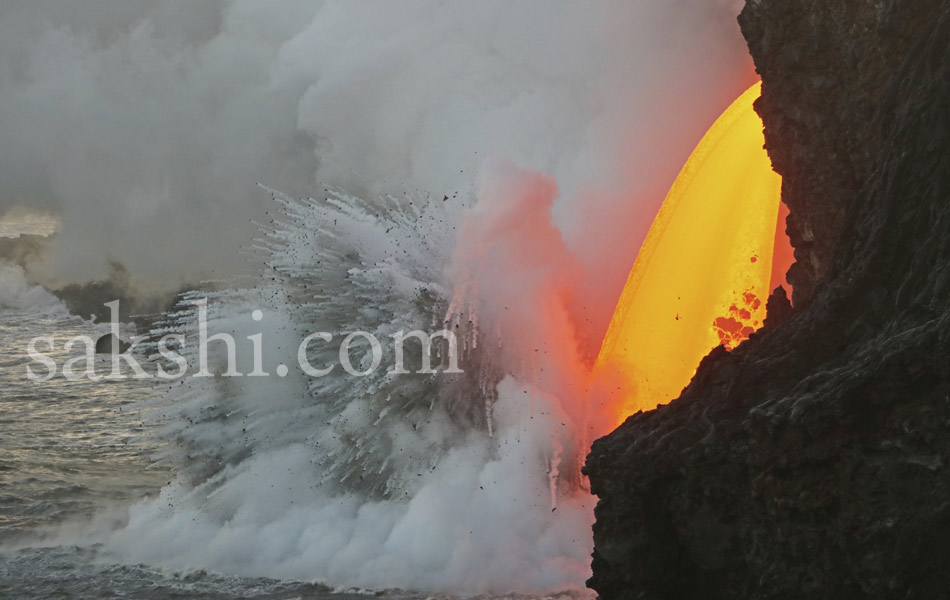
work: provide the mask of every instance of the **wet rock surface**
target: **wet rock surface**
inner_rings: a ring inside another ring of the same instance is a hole
[[[775,320],[734,351],[716,350],[705,359],[682,397],[655,411],[637,414],[593,446],[586,469],[597,497],[592,586],[604,599],[942,598],[950,595],[950,1],[821,0],[750,0],[740,20],[765,86],[758,108],[764,119],[769,150],[784,181],[783,197],[791,209],[789,228],[799,264],[791,272],[796,310]]]

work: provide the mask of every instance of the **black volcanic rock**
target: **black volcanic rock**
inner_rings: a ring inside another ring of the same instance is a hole
[[[132,345],[111,333],[99,337],[95,345],[95,352],[98,354],[121,354],[126,352]]]
[[[766,317],[763,322],[763,327],[770,328],[787,321],[793,313],[793,308],[786,292],[783,286],[778,286],[772,293],[767,300],[766,307]]]
[[[133,322],[145,328],[149,327],[155,319],[174,308],[180,294],[195,287],[184,284],[178,293],[158,293],[144,294],[137,290],[130,272],[120,263],[114,261],[109,264],[109,273],[107,279],[81,283],[70,284],[51,291],[66,305],[71,314],[102,323],[109,322],[111,317],[111,309],[105,304],[119,300],[119,321],[123,323]]]
[[[719,349],[704,360],[690,386],[671,405],[630,417],[619,429],[594,443],[586,468],[597,503],[592,586],[604,599],[759,599],[950,598],[950,0],[750,0],[740,20],[764,82],[763,99],[756,105],[765,120],[768,149],[784,179],[783,197],[791,209],[790,226],[799,264],[792,273],[796,310],[786,321],[771,325],[731,353]]]
[[[783,175],[783,200],[791,210],[786,227],[797,258],[788,278],[794,289],[794,305],[801,306],[811,298],[816,282],[828,271],[848,207],[862,194],[862,187],[875,167],[877,149],[882,142],[882,123],[874,120],[885,92],[895,83],[902,60],[924,25],[938,13],[941,2],[929,0],[831,0],[758,0],[749,2],[738,19],[763,81],[764,92],[756,107],[765,122],[767,146],[776,171]]]

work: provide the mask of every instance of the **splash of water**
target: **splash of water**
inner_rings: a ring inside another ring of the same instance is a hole
[[[188,379],[147,408],[168,443],[160,458],[178,471],[157,499],[132,507],[126,526],[107,535],[107,546],[130,560],[179,567],[201,567],[244,574],[326,580],[338,584],[471,593],[581,589],[589,571],[591,501],[581,489],[579,462],[594,427],[589,409],[564,400],[580,397],[584,369],[577,358],[567,296],[577,274],[549,212],[558,191],[549,177],[498,163],[486,169],[469,210],[453,198],[388,197],[368,202],[331,188],[322,200],[296,200],[272,191],[280,208],[251,252],[266,264],[259,283],[212,294],[209,330],[231,332],[238,340],[265,327],[264,355],[290,358],[302,337],[323,330],[338,338],[350,331],[368,331],[383,341],[399,330],[452,327],[462,339],[464,374],[394,376],[382,369],[360,379],[337,370],[326,377]],[[181,332],[194,340],[194,308],[184,305],[153,333]],[[332,364],[337,346],[314,347],[311,364]],[[265,311],[260,325],[248,317],[255,308]]]
[[[11,309],[22,311],[65,313],[66,311],[59,299],[39,285],[29,283],[23,268],[19,266],[0,261],[0,309]]]

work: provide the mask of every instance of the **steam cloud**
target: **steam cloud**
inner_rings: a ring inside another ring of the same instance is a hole
[[[751,68],[734,19],[737,1],[682,0],[675,2],[484,2],[323,2],[87,0],[65,4],[42,0],[13,0],[0,5],[0,143],[0,214],[17,205],[53,212],[63,221],[46,266],[34,272],[42,281],[72,282],[104,277],[111,261],[121,260],[139,281],[171,289],[185,282],[249,269],[239,250],[271,205],[254,183],[261,182],[296,195],[316,195],[325,183],[366,195],[409,188],[447,195],[469,188],[484,158],[500,157],[555,177],[561,192],[555,212],[569,246],[589,272],[608,282],[603,294],[615,296],[658,203],[700,133],[751,78]],[[608,315],[591,314],[597,331]],[[589,305],[611,304],[599,292]]]
[[[116,257],[138,278],[168,288],[204,275],[240,273],[248,268],[238,250],[273,206],[257,181],[302,197],[333,184],[367,197],[407,189],[442,196],[476,196],[479,202],[460,222],[457,248],[445,248],[445,290],[476,286],[460,296],[523,341],[505,348],[528,363],[537,344],[562,351],[505,378],[497,387],[495,439],[489,444],[480,431],[459,435],[449,416],[434,411],[427,431],[406,432],[407,422],[378,425],[386,414],[364,396],[327,419],[303,394],[307,385],[287,379],[278,393],[250,387],[227,391],[228,407],[260,424],[261,446],[233,448],[236,458],[202,486],[187,491],[181,478],[155,501],[134,507],[128,527],[110,536],[110,544],[141,560],[289,577],[317,576],[348,584],[473,592],[581,587],[589,548],[590,500],[568,495],[553,515],[542,461],[562,454],[552,430],[587,418],[567,399],[579,391],[576,370],[595,353],[637,249],[666,190],[703,131],[753,77],[734,18],[739,3],[707,0],[573,2],[568,0],[351,2],[139,2],[94,0],[65,4],[31,0],[0,5],[0,123],[5,160],[0,165],[0,212],[22,206],[55,214],[62,224],[36,277],[62,282],[101,277]],[[412,486],[406,502],[367,500],[311,482],[313,436],[343,448],[338,430],[366,422],[362,430],[387,427],[424,446],[441,443],[449,448]],[[227,430],[240,421],[223,417],[190,427],[179,421],[175,431],[217,458],[247,437]],[[197,390],[184,395],[195,414],[210,401]],[[279,310],[289,330],[298,306]],[[536,412],[523,401],[530,390],[539,404]],[[481,242],[510,253],[479,252]]]

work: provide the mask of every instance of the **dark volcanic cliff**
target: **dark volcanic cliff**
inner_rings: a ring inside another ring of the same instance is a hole
[[[586,468],[597,504],[592,586],[604,599],[950,598],[950,0],[749,0],[740,22],[765,85],[758,109],[765,120],[768,149],[784,181],[783,198],[792,210],[788,228],[799,261],[791,274],[797,310],[788,320],[768,327],[733,352],[713,351],[679,399],[653,412],[637,414],[593,446]]]

